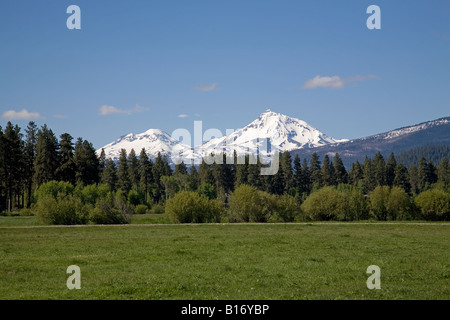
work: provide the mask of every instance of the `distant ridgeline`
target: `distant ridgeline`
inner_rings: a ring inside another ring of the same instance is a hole
[[[443,157],[449,158],[450,138],[450,117],[430,121],[408,127],[393,130],[388,132],[367,137],[318,147],[299,149],[291,151],[293,158],[297,154],[302,158],[310,159],[311,155],[315,152],[322,160],[326,154],[332,158],[337,152],[348,170],[355,161],[363,162],[365,157],[373,157],[379,152],[386,158],[392,153],[394,153],[398,161],[405,164],[418,164],[419,159],[423,156],[427,160],[432,162],[438,164]]]
[[[422,147],[416,148],[397,154],[396,159],[398,163],[402,163],[409,168],[412,164],[418,166],[421,158],[424,157],[428,161],[430,161],[436,164],[439,164],[443,158],[450,159],[450,146],[426,146]]]

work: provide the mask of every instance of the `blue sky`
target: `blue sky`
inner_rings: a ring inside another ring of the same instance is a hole
[[[129,132],[140,133],[151,128],[158,128],[170,133],[177,128],[192,130],[194,120],[203,120],[203,128],[237,129],[251,122],[267,109],[302,119],[333,138],[357,138],[450,115],[450,1],[412,1],[348,0],[344,1],[228,0],[141,1],[33,0],[6,0],[0,2],[0,125],[4,127],[9,119],[24,129],[30,119],[40,125],[46,123],[58,136],[65,132],[89,140],[98,148]],[[81,8],[81,30],[70,30],[66,28],[67,8],[72,3]],[[381,30],[368,30],[366,8],[373,3],[381,8]]]

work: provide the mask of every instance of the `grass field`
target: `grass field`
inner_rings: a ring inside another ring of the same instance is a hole
[[[12,228],[0,228],[0,299],[259,299],[450,299],[450,226],[446,224],[268,224],[184,225],[145,225],[58,227],[16,227],[22,224],[39,224],[30,217],[27,223],[25,217],[0,217],[0,226],[17,226]],[[81,290],[69,290],[66,286],[68,265],[78,265],[81,269]],[[381,270],[381,290],[369,290],[366,286],[368,265],[378,265]],[[142,216],[134,223],[164,222],[164,217]]]

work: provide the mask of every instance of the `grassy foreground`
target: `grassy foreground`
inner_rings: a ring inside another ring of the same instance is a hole
[[[249,225],[227,224],[223,225],[143,225],[15,228],[0,228],[0,299],[287,299],[450,299],[450,268],[449,263],[450,241],[450,225],[374,224],[341,224],[333,225],[311,224],[255,224]],[[78,265],[81,269],[81,290],[69,290],[66,286],[67,277],[66,270],[69,265]],[[369,290],[366,286],[368,265],[378,265],[381,270],[381,290]]]

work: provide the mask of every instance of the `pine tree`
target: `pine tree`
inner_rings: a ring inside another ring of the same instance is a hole
[[[309,194],[311,191],[311,183],[310,172],[306,158],[304,158],[302,164],[302,185],[301,189],[303,193],[305,193]]]
[[[235,188],[236,188],[243,184],[248,184],[248,156],[244,156],[242,155],[238,156],[236,155],[236,151],[234,151],[235,167]]]
[[[37,128],[36,124],[32,121],[30,121],[27,127],[26,132],[26,137],[24,151],[24,178],[26,187],[27,195],[27,205],[26,203],[27,208],[30,208],[31,204],[33,188],[34,163],[36,155],[37,132]]]
[[[40,186],[42,183],[57,179],[56,175],[56,171],[59,166],[59,159],[58,150],[59,144],[52,130],[45,125],[38,130],[36,144],[36,154],[34,164],[34,175],[33,180],[36,187]]]
[[[148,195],[151,190],[151,186],[154,184],[153,173],[153,163],[148,157],[145,148],[142,148],[139,158],[139,165],[140,183],[141,187],[144,192],[145,196],[145,201],[148,202]]]
[[[366,156],[363,164],[363,168],[365,193],[368,194],[375,189],[376,185],[375,168],[372,159],[371,159]]]
[[[418,176],[418,183],[419,191],[421,192],[426,190],[431,187],[431,185],[437,181],[436,168],[432,162],[427,162],[425,158],[421,157],[419,161]]]
[[[310,163],[310,169],[309,167],[310,175],[310,179],[312,187],[313,189],[314,187],[315,186],[321,186],[322,182],[321,183],[321,178],[322,174],[321,173],[321,163],[320,165],[319,157],[317,153],[313,153],[311,156]]]
[[[298,154],[296,154],[294,160],[293,175],[294,185],[296,192],[296,194],[301,195],[302,195],[304,191],[303,178],[301,163],[300,158]]]
[[[332,164],[330,160],[328,155],[325,155],[324,158],[322,165],[321,172],[321,181],[323,186],[330,186],[334,185],[333,181]]]
[[[100,167],[99,176],[102,177],[103,171],[105,169],[106,165],[106,154],[104,148],[102,148],[101,151],[99,158],[99,163]]]
[[[353,163],[351,168],[349,172],[349,179],[352,185],[356,187],[360,182],[364,180],[364,176],[363,169],[359,161],[355,161],[357,162]]]
[[[128,194],[132,187],[129,175],[128,161],[126,149],[121,149],[117,168],[117,187],[121,189],[125,194]]]
[[[187,167],[183,161],[180,163],[175,165],[175,169],[174,173],[175,175],[179,174],[182,175],[186,175],[188,174],[187,169]]]
[[[211,171],[211,166],[206,163],[204,159],[202,159],[202,163],[200,164],[199,169],[198,171],[200,180],[200,184],[206,184],[215,185],[214,178]]]
[[[260,160],[259,162],[259,157],[253,154],[249,154],[248,159],[248,173],[247,178],[248,184],[257,188],[261,190],[264,190],[265,184],[262,178],[261,173],[261,168],[262,166]]]
[[[75,178],[76,182],[86,186],[87,185],[98,183],[100,180],[100,166],[99,159],[93,146],[89,141],[78,138],[74,148],[74,161],[76,170],[75,174]]]
[[[446,157],[444,157],[437,168],[437,174],[438,182],[442,184],[445,188],[449,188],[450,186],[450,168],[448,160]]]
[[[394,180],[393,185],[401,188],[406,191],[405,192],[409,193],[411,190],[410,179],[407,168],[402,164],[400,163],[401,164],[397,164],[395,171],[395,176]]]
[[[197,191],[198,188],[200,184],[200,179],[199,174],[195,166],[193,164],[190,168],[189,175],[189,187],[190,191]]]
[[[131,149],[131,150],[128,156],[128,171],[129,171],[128,175],[130,180],[132,190],[138,190],[138,187],[140,183],[139,167],[139,163],[134,149]]]
[[[409,169],[409,175],[410,179],[409,181],[411,189],[411,193],[415,194],[419,193],[418,173],[418,169],[416,165],[411,165]]]
[[[171,175],[167,172],[167,170],[164,159],[165,159],[161,154],[159,151],[158,154],[153,165],[152,171],[155,184],[153,185],[155,186],[153,192],[154,201],[157,202],[161,201],[161,200],[165,199],[165,188],[163,184],[162,183],[161,179],[163,176],[167,176]]]
[[[111,159],[107,159],[103,170],[101,179],[101,183],[106,184],[109,186],[110,191],[114,191],[115,190],[117,181],[116,166],[113,160]]]
[[[388,186],[392,186],[395,178],[395,169],[397,165],[397,162],[393,152],[391,153],[386,164],[386,183]]]
[[[294,177],[292,167],[292,158],[290,152],[286,151],[281,154],[280,166],[282,170],[282,182],[284,186],[283,191],[285,193],[287,193],[292,189],[290,188],[294,188]]]
[[[15,126],[8,122],[4,132],[3,139],[5,153],[4,158],[4,164],[7,201],[7,207],[8,211],[12,211],[14,207],[20,208],[20,200],[19,200],[23,187],[23,163],[24,165],[23,148],[24,148],[20,129],[17,125]]]
[[[67,133],[65,133],[60,136],[59,149],[59,155],[60,163],[58,169],[57,167],[56,175],[59,180],[68,182],[75,185],[75,178],[76,168],[74,160],[74,149],[72,141],[73,137]]]
[[[375,179],[376,186],[381,186],[386,185],[386,164],[384,158],[379,151],[378,151],[373,160],[374,169]]]
[[[338,184],[344,184],[348,183],[348,174],[343,163],[343,162],[338,153],[336,153],[334,158],[333,161],[333,166],[335,183]]]
[[[284,167],[280,162],[280,165],[276,174],[272,175],[266,175],[264,181],[265,179],[265,187],[264,191],[266,191],[272,194],[281,195],[285,193],[286,187],[285,175],[284,170],[285,165]]]

